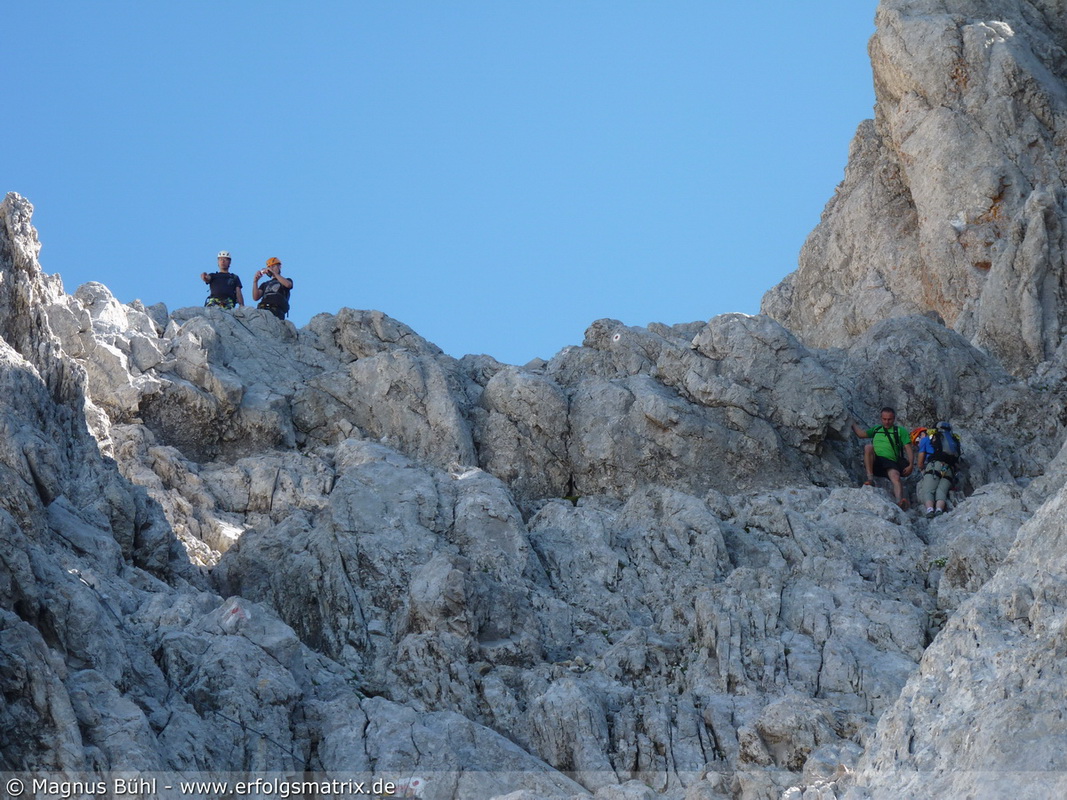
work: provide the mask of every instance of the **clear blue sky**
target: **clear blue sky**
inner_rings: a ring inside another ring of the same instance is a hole
[[[875,0],[773,0],[757,3],[666,0],[279,2],[35,2],[6,4],[0,34],[4,58],[2,192],[16,191],[34,203],[44,271],[61,274],[68,293],[90,279],[106,283],[121,301],[165,302],[170,309],[202,303],[206,292],[198,276],[227,248],[249,299],[252,274],[274,255],[294,282],[292,321],[303,326],[314,314],[346,307],[384,310],[455,356],[482,352],[519,365],[581,341],[588,323],[606,316],[634,325],[702,320],[727,311],[757,312],[762,293],[795,268],[800,247],[841,178],[854,128],[874,111],[866,43],[873,30]]]

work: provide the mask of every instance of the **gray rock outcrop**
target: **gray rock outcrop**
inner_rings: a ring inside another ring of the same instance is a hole
[[[912,796],[933,798],[950,796],[1039,798],[1061,796],[1067,788],[1061,703],[1056,698],[1066,678],[1061,637],[1067,604],[1064,586],[1065,495],[1061,492],[1018,530],[1011,552],[999,558],[999,569],[989,569],[990,553],[965,553],[965,568],[949,559],[942,582],[956,569],[953,591],[966,587],[966,581],[980,588],[963,600],[927,653],[897,702],[880,720],[878,730],[853,779],[858,786],[848,797]],[[956,557],[966,552],[957,546]]]
[[[591,326],[584,342],[537,368],[513,368],[479,356],[456,361],[381,313],[347,311],[318,317],[302,331],[255,310],[183,309],[168,315],[118,303],[97,283],[68,296],[42,275],[33,255],[4,272],[41,298],[35,311],[10,310],[7,330],[38,360],[36,366],[7,344],[9,440],[3,463],[12,471],[6,508],[5,650],[9,685],[4,768],[81,772],[120,769],[217,775],[246,772],[420,776],[425,797],[503,794],[628,796],[775,797],[796,783],[826,781],[859,762],[862,746],[914,674],[932,637],[997,572],[1020,524],[1061,485],[1051,472],[1024,493],[1014,481],[1038,474],[1063,438],[1062,423],[1024,426],[1063,391],[1012,377],[962,337],[923,317],[884,321],[846,350],[812,350],[770,318],[729,315],[699,324],[641,329],[602,319]],[[932,525],[904,514],[878,492],[856,487],[858,449],[847,437],[853,410],[870,417],[887,397],[910,417],[963,419],[976,494]],[[1003,453],[1000,432],[1012,426],[1027,447]],[[924,386],[924,365],[936,361],[951,367]],[[425,746],[396,744],[399,731],[419,731]],[[12,195],[5,206],[28,220],[28,204]],[[56,397],[46,388],[58,375],[72,382]]]
[[[803,252],[799,270],[765,299],[766,314],[640,328],[603,318],[552,359],[518,368],[481,355],[455,359],[383,312],[343,309],[298,328],[265,312],[121,304],[98,282],[66,295],[59,277],[42,273],[30,203],[12,193],[0,205],[0,387],[0,772],[71,780],[117,774],[182,776],[210,780],[391,780],[403,795],[431,798],[723,798],[1040,797],[1063,793],[1063,589],[1060,539],[1067,493],[1067,346],[1061,344],[1065,19],[1054,2],[969,3],[886,0],[871,47],[879,99],[876,119],[858,132],[845,180]],[[909,426],[950,418],[963,436],[968,475],[950,513],[930,520],[894,505],[883,487],[862,487],[861,449],[850,428],[889,403]]]
[[[851,145],[845,176],[801,252],[799,269],[764,297],[763,309],[811,345],[845,345],[879,320],[914,313],[935,313],[971,341],[996,355],[1011,371],[1022,375],[1053,356],[1064,336],[1067,195],[1063,189],[1067,163],[1067,29],[1059,0],[885,0],[879,7],[870,48],[877,102],[875,118],[861,124]]]

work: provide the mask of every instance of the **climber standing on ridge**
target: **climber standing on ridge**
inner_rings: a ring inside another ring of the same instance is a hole
[[[289,297],[294,281],[281,275],[282,263],[276,256],[267,260],[265,268],[256,272],[252,296],[253,301],[259,301],[257,308],[269,310],[278,318],[284,320],[289,310]],[[258,283],[261,277],[269,278],[263,284]]]
[[[232,260],[229,251],[219,251],[218,258],[218,265],[219,271],[211,273],[201,272],[201,278],[209,287],[209,296],[205,302],[205,307],[217,307],[228,309],[244,305],[241,279],[229,271]]]
[[[887,406],[880,410],[881,425],[865,429],[854,421],[852,427],[857,437],[872,440],[871,444],[864,445],[864,464],[867,478],[864,485],[874,485],[874,476],[885,477],[890,480],[897,505],[903,509],[907,509],[907,502],[903,495],[901,476],[906,477],[912,473],[913,448],[909,431],[904,427],[896,425],[895,409]]]

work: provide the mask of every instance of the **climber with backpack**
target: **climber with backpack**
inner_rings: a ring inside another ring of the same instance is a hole
[[[918,491],[919,499],[925,504],[925,517],[930,518],[943,514],[947,509],[948,496],[958,475],[962,451],[960,437],[953,432],[951,424],[946,421],[940,421],[934,429],[929,429],[920,436],[918,448],[918,468],[923,476]]]
[[[211,273],[201,272],[201,278],[209,288],[209,296],[205,302],[205,307],[217,307],[231,310],[236,306],[244,306],[241,279],[229,271],[232,260],[229,251],[219,251],[217,259],[219,271]]]
[[[864,485],[874,486],[874,477],[884,477],[890,481],[896,503],[902,509],[907,509],[908,504],[903,495],[902,476],[906,477],[912,473],[913,451],[909,430],[896,424],[895,409],[887,406],[880,410],[881,425],[865,429],[856,422],[852,423],[853,430],[857,437],[872,440],[864,448],[864,464],[867,476]]]
[[[279,319],[284,320],[289,310],[289,296],[294,282],[281,274],[282,263],[276,256],[267,260],[265,269],[256,272],[254,283],[252,299],[259,302],[256,308],[269,310]],[[262,276],[270,279],[261,284],[257,283]]]

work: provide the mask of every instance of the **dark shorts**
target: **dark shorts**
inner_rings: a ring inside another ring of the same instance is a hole
[[[901,473],[907,465],[907,461],[903,460],[896,462],[891,459],[876,455],[874,459],[873,470],[875,476],[887,478],[890,470],[894,470]]]
[[[287,312],[286,310],[277,306],[267,304],[260,302],[257,306],[258,309],[268,310],[279,319],[284,320]]]

